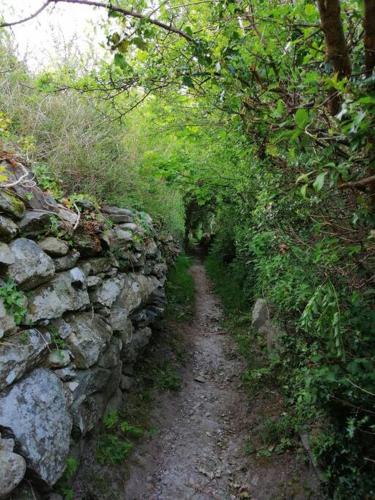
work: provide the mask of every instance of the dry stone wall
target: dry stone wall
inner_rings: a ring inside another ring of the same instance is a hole
[[[163,313],[165,302],[164,286],[168,259],[173,257],[177,250],[171,238],[163,238],[157,234],[148,214],[115,207],[104,207],[99,211],[92,202],[83,199],[62,205],[40,189],[22,164],[15,161],[4,161],[2,165],[7,173],[9,187],[0,189],[0,475],[0,498],[17,498],[17,487],[25,476],[47,490],[62,476],[70,449],[80,443],[107,411],[115,409],[124,402],[124,395],[131,385],[135,360],[152,336],[151,326]]]

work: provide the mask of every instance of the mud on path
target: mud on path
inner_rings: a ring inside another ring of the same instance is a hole
[[[157,393],[152,405],[151,420],[159,430],[159,434],[140,444],[130,458],[122,498],[128,500],[178,500],[193,499],[198,500],[215,499],[219,500],[249,498],[255,500],[283,498],[320,498],[313,491],[316,487],[316,481],[308,467],[291,452],[269,459],[259,459],[245,454],[245,444],[251,428],[256,428],[266,413],[273,412],[269,397],[251,403],[241,384],[241,374],[244,368],[243,363],[237,352],[235,342],[230,334],[221,330],[221,306],[213,291],[202,264],[196,262],[191,269],[196,288],[196,308],[194,320],[188,324],[176,324],[189,355],[182,369],[182,388],[178,393]]]

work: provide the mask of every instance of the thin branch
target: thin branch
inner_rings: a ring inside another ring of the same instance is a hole
[[[373,175],[368,177],[361,179],[357,181],[352,181],[344,183],[339,186],[340,189],[354,188],[358,188],[359,189],[371,184],[375,183],[375,175]]]
[[[20,20],[12,22],[8,22],[0,24],[0,28],[15,26],[24,23],[33,19],[38,16],[41,12],[45,10],[51,2],[51,0],[47,0],[39,9],[29,16]]]
[[[39,9],[29,16],[23,19],[17,21],[0,24],[0,28],[5,27],[9,27],[24,23],[36,17],[51,4],[64,3],[68,3],[76,5],[86,5],[100,8],[104,8],[110,11],[119,13],[126,17],[131,17],[144,20],[167,31],[177,34],[192,43],[194,39],[189,35],[181,30],[156,19],[151,18],[148,16],[136,11],[126,9],[106,3],[90,0],[47,0]]]

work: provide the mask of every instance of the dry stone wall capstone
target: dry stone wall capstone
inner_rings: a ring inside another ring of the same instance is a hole
[[[2,161],[12,186],[0,188],[0,498],[17,498],[17,488],[26,476],[47,491],[62,476],[70,449],[81,446],[87,433],[93,430],[106,411],[119,405],[132,383],[133,365],[152,335],[152,324],[162,315],[165,304],[164,287],[169,260],[173,260],[177,250],[172,238],[158,235],[148,214],[122,208],[106,206],[99,209],[89,200],[77,200],[72,207],[59,204],[50,194],[40,190],[30,172],[25,178],[25,167],[16,161]]]

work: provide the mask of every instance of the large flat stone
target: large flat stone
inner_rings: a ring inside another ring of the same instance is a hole
[[[88,368],[95,364],[111,339],[112,331],[108,325],[101,317],[90,312],[86,312],[74,315],[65,321],[69,324],[70,334],[65,341],[74,357],[74,363],[79,368]]]
[[[125,282],[123,277],[119,276],[104,280],[102,284],[91,294],[91,298],[92,302],[97,303],[105,307],[112,307],[117,298],[120,294]]]
[[[24,289],[30,289],[39,285],[51,279],[55,272],[55,267],[52,259],[32,240],[24,238],[18,238],[10,244],[10,249],[16,261],[8,267],[7,273],[8,277],[14,281],[19,286]]]
[[[31,329],[20,333],[16,333],[7,337],[6,342],[0,344],[0,390],[2,390],[17,380],[26,372],[36,366],[47,352],[49,343],[51,340],[49,333],[42,333],[35,329]]]
[[[104,206],[103,208],[102,206],[102,211],[105,215],[107,217],[113,222],[116,223],[125,223],[132,222],[133,220],[134,215],[132,211],[127,209],[120,208],[111,206]]]
[[[75,267],[78,261],[80,256],[80,252],[73,252],[69,254],[59,258],[54,259],[54,261],[56,272],[60,272],[63,271],[68,270]]]
[[[141,274],[132,273],[125,275],[124,286],[120,295],[114,304],[114,308],[122,308],[126,310],[129,315],[132,312],[142,305],[146,304],[151,295],[160,287],[160,283],[156,277],[152,276],[145,276]]]
[[[40,287],[28,293],[29,305],[26,320],[32,324],[41,320],[58,318],[68,311],[76,311],[85,308],[90,302],[88,294],[84,283],[77,282],[78,273],[83,280],[83,273],[73,272],[76,267],[68,271],[57,274],[48,284]]]
[[[23,236],[30,236],[35,237],[46,232],[50,227],[52,214],[48,212],[35,210],[26,211],[26,212],[19,223],[20,231]]]
[[[0,426],[10,429],[14,435],[20,448],[20,452],[26,459],[28,468],[47,484],[52,486],[61,476],[65,467],[65,462],[69,452],[70,436],[72,425],[71,417],[68,411],[63,385],[57,376],[47,369],[37,368],[0,396]]]
[[[40,247],[44,250],[43,251],[52,256],[59,257],[64,256],[68,253],[69,249],[68,244],[64,241],[60,239],[53,237],[48,237],[38,242]]]

